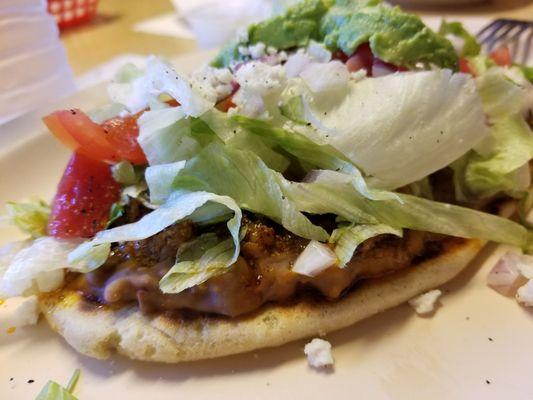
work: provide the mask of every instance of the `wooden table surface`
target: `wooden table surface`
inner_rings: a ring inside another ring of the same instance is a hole
[[[196,46],[193,40],[168,37],[137,32],[133,32],[133,25],[145,19],[173,11],[173,7],[169,0],[100,0],[98,14],[93,21],[85,25],[65,31],[61,36],[67,51],[69,59],[75,74],[83,73],[107,61],[116,55],[125,53],[146,54],[155,54],[171,57],[196,50]],[[482,5],[467,7],[440,7],[436,8],[413,6],[405,8],[421,14],[436,15],[446,14],[451,15],[476,15],[492,17],[504,16],[525,19],[533,19],[533,0],[492,0]]]

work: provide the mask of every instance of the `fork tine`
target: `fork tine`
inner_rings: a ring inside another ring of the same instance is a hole
[[[503,28],[494,33],[495,34],[486,38],[485,43],[487,45],[487,49],[489,52],[493,50],[495,46],[500,40],[504,38],[519,25],[516,25],[511,23],[507,23],[501,26]]]
[[[483,36],[487,33],[489,38],[495,31],[499,30],[504,23],[505,22],[501,19],[497,19],[486,26],[479,31],[476,36],[477,36],[480,41],[484,41]]]
[[[509,45],[510,51],[511,51],[511,55],[513,59],[518,56],[520,40],[521,35],[527,30],[530,28],[527,24],[519,24],[519,29],[510,37],[503,41],[503,43]]]
[[[533,29],[531,29],[529,34],[525,42],[525,46],[521,61],[522,64],[526,64],[529,59],[529,57],[533,43]]]

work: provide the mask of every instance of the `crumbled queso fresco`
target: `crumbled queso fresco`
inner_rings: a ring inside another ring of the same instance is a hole
[[[441,290],[435,289],[414,298],[408,301],[409,305],[414,308],[415,312],[420,315],[426,315],[431,313],[435,310],[435,306],[439,298],[442,294]]]
[[[304,352],[306,355],[310,366],[316,368],[322,368],[334,365],[334,360],[332,356],[331,349],[331,344],[327,341],[319,338],[315,338],[310,342],[305,345]]]

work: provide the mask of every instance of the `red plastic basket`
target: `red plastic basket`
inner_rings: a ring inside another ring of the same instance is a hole
[[[55,18],[60,29],[79,25],[90,20],[95,16],[98,4],[98,0],[48,0],[48,10]]]

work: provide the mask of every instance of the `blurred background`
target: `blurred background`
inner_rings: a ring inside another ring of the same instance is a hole
[[[145,55],[156,54],[174,61],[185,55],[214,50],[232,36],[238,28],[271,15],[295,0],[44,0],[0,0],[0,124],[43,104],[95,85],[110,78],[117,67],[127,62],[142,64]],[[533,0],[390,0],[406,9],[420,14],[431,27],[437,28],[441,19],[460,20],[474,33],[495,18],[533,19]]]

